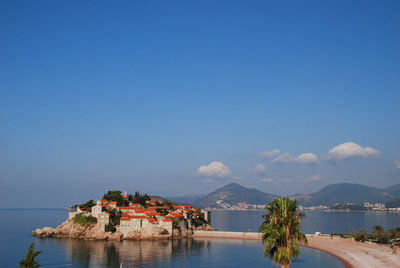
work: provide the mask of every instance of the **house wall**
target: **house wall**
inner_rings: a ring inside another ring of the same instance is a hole
[[[97,226],[98,224],[101,228],[105,229],[105,227],[108,223],[109,225],[109,219],[110,217],[108,213],[102,212],[97,215]]]
[[[68,219],[72,220],[77,213],[76,211],[74,212],[69,212]]]
[[[124,235],[125,235],[132,231],[141,231],[142,227],[142,224],[143,220],[141,219],[131,219],[128,221],[121,221],[120,224],[120,232]]]
[[[96,205],[92,207],[91,212],[92,216],[96,217],[97,219],[97,217],[102,211],[102,207],[100,205]]]

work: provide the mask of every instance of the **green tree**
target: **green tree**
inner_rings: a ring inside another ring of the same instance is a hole
[[[109,201],[115,201],[117,202],[117,206],[127,206],[129,205],[129,201],[124,199],[121,194],[122,192],[119,190],[109,190],[105,195],[104,193],[103,199],[105,199]]]
[[[142,197],[138,191],[136,191],[134,196],[133,198],[133,202],[136,203],[137,203],[145,207],[147,207],[146,201],[150,200],[150,197],[146,194],[145,193]]]
[[[31,243],[27,252],[24,259],[19,262],[20,268],[33,268],[40,267],[40,266],[35,260],[35,258],[43,251],[34,251],[34,243]]]
[[[277,197],[270,204],[265,207],[267,213],[263,215],[264,221],[260,228],[260,232],[262,233],[262,240],[266,244],[264,252],[265,256],[270,256],[273,262],[280,264],[283,267],[288,267],[291,262],[291,258],[299,256],[299,249],[298,242],[308,243],[306,237],[300,230],[301,218],[305,217],[304,213],[299,212],[296,200],[290,200],[287,198],[281,198]]]
[[[120,224],[121,213],[122,215],[121,211],[120,211],[116,209],[111,209],[113,210],[109,210],[110,216],[110,223],[112,226],[116,226]]]
[[[384,232],[383,227],[379,225],[375,225],[377,226],[374,226],[373,235],[374,239],[377,239],[378,236]]]

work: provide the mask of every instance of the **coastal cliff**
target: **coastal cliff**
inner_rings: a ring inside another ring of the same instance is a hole
[[[99,225],[95,224],[88,226],[84,226],[77,224],[73,223],[73,220],[68,219],[56,228],[46,227],[35,229],[32,233],[33,236],[44,238],[46,237],[63,238],[77,238],[89,240],[111,240],[132,239],[136,240],[147,239],[167,239],[172,235],[153,235],[147,235],[137,232],[133,232],[123,235],[117,228],[115,232],[106,232],[103,227],[102,229]]]

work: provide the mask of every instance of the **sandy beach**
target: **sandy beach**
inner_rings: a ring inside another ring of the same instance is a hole
[[[355,268],[368,268],[372,267],[381,268],[386,267],[390,268],[395,267],[400,267],[400,253],[393,255],[389,245],[381,245],[373,243],[357,242],[351,240],[338,237],[321,236],[307,235],[308,243],[308,247],[327,252],[339,258],[345,263],[346,267]]]
[[[396,255],[392,255],[392,249],[387,245],[382,245],[366,242],[356,242],[349,239],[345,239],[338,237],[307,235],[308,243],[308,247],[326,252],[340,259],[345,264],[347,268],[392,268],[396,267],[400,268],[400,255],[399,251]],[[234,239],[257,240],[261,239],[261,233],[241,232],[223,232],[217,231],[213,232],[205,231],[196,231],[192,237],[207,238],[227,238]]]

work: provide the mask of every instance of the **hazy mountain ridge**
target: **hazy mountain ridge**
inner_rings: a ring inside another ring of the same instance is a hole
[[[396,198],[397,193],[397,189],[389,187],[384,189],[377,188],[358,184],[344,183],[340,183],[338,184],[332,184],[324,187],[320,190],[314,193],[307,195],[295,195],[290,197],[297,199],[300,205],[308,206],[312,206],[321,205],[331,206],[337,203],[356,203],[360,204],[365,202],[374,203],[385,203],[390,201]],[[392,192],[387,191],[388,188],[392,189]]]
[[[301,194],[291,195],[290,197],[298,200],[299,205],[308,206],[313,206],[322,205],[331,206],[337,203],[354,203],[361,204],[365,202],[374,203],[388,203],[400,197],[400,184],[393,185],[382,189],[359,184],[343,183],[338,183],[325,186],[320,190],[314,193],[308,194]],[[171,198],[169,199],[180,202],[185,202],[197,207],[219,207],[218,202],[228,203],[232,206],[241,203],[245,203],[257,205],[267,204],[277,196],[275,195],[263,192],[256,189],[247,188],[236,183],[230,183],[208,194],[195,199],[195,197]]]
[[[242,186],[236,183],[230,183],[199,199],[193,201],[192,204],[199,207],[217,207],[217,201],[221,200],[225,203],[233,205],[239,203],[260,204],[258,205],[267,204],[275,198],[275,195],[265,193],[256,189],[248,188]]]

